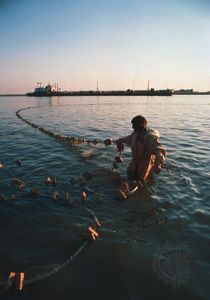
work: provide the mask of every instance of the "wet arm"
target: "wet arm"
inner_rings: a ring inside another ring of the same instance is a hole
[[[120,138],[117,140],[116,141],[117,146],[119,144],[124,144],[124,143],[128,145],[131,145],[131,135],[128,135],[128,136]]]
[[[155,161],[155,166],[156,172],[154,173],[159,173],[161,170],[164,164],[166,157],[166,152],[161,143],[159,137],[154,137],[152,143],[152,151],[155,156],[156,160]]]

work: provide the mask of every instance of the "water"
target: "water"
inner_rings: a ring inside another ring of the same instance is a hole
[[[167,160],[168,170],[164,169],[151,185],[123,203],[116,201],[114,195],[117,184],[104,176],[97,176],[88,182],[88,188],[94,190],[94,194],[88,193],[87,206],[95,212],[103,225],[99,239],[95,243],[91,243],[74,261],[61,271],[50,277],[25,288],[22,293],[22,299],[133,299],[210,299],[210,293],[208,280],[210,273],[210,256],[209,252],[210,240],[210,158],[209,154],[210,142],[209,134],[210,122],[210,96],[175,96],[169,97],[60,97],[47,98],[0,97],[0,162],[5,163],[5,170],[0,170],[0,193],[8,197],[14,194],[18,195],[16,201],[0,201],[0,231],[1,235],[0,258],[0,281],[4,281],[11,270],[24,270],[27,279],[46,272],[63,262],[79,248],[87,228],[93,221],[92,216],[81,206],[81,193],[86,187],[79,184],[78,178],[86,171],[93,171],[100,168],[111,168],[116,152],[115,146],[105,147],[101,142],[96,146],[78,146],[70,148],[26,124],[16,117],[15,112],[23,107],[38,106],[38,107],[20,112],[23,117],[40,126],[66,135],[103,140],[110,137],[115,138],[125,136],[131,132],[130,119],[137,114],[142,114],[148,119],[149,127],[159,129],[161,136],[161,141],[167,151],[168,156]],[[26,192],[19,192],[11,183],[11,176],[19,178],[26,183],[26,189],[37,187],[42,195],[31,196]],[[65,200],[54,201],[50,195],[56,190],[68,192],[75,203],[75,207],[67,206]],[[131,156],[130,149],[125,150],[125,162],[120,168],[119,172],[124,175]],[[51,175],[56,176],[58,182],[55,187],[44,185],[45,178]],[[16,299],[20,297],[15,292],[0,295],[4,299]],[[14,162],[20,158],[23,164],[18,167]],[[69,181],[73,176],[76,182],[73,186]],[[99,202],[101,191],[103,200]]]

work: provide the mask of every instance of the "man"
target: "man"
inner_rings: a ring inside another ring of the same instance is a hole
[[[165,159],[166,153],[164,149],[159,140],[160,136],[158,131],[147,128],[147,121],[142,115],[136,115],[131,121],[133,130],[132,134],[127,136],[123,138],[118,139],[116,142],[119,153],[124,150],[124,143],[130,146],[132,151],[132,160],[128,167],[127,171],[129,176],[134,179],[140,180],[144,182],[148,181],[149,178],[152,173],[158,174],[162,169]]]
[[[162,170],[166,155],[165,151],[159,140],[160,136],[158,130],[149,129],[147,126],[147,121],[142,115],[137,115],[131,120],[133,131],[130,135],[120,138],[116,141],[117,147],[119,152],[122,153],[124,149],[124,144],[130,145],[132,152],[132,160],[127,168],[127,172],[130,179],[137,182],[146,183],[149,179],[153,173],[159,174]],[[131,189],[126,181],[119,188],[117,196],[121,199],[125,199],[127,195]]]

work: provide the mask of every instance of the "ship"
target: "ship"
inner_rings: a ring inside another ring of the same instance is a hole
[[[33,92],[26,93],[27,96],[51,96],[55,94],[56,95],[59,91],[60,89],[58,88],[58,84],[55,84],[53,85],[49,83],[44,88],[41,84],[41,82],[37,82],[37,85]]]

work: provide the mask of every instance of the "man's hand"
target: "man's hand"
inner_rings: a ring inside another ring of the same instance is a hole
[[[120,156],[116,156],[115,158],[115,162],[118,163],[122,163],[123,162],[123,158]]]
[[[154,173],[157,175],[161,172],[162,168],[162,167],[161,163],[155,163],[154,168]]]
[[[119,139],[116,141],[118,152],[122,152],[124,149],[124,145],[121,139]]]

